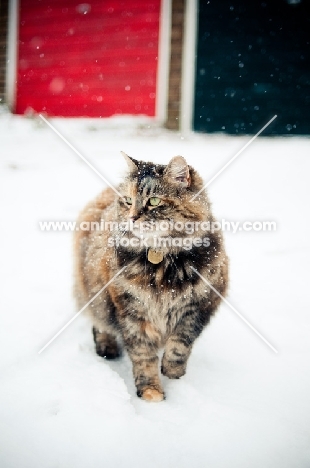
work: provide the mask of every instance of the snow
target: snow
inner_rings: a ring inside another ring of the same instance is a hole
[[[310,413],[309,328],[309,217],[306,203],[309,199],[310,141],[306,138],[258,138],[208,187],[216,217],[234,221],[272,220],[277,222],[277,232],[225,232],[226,245],[231,261],[230,303],[279,350],[277,355],[262,341],[224,304],[195,345],[185,377],[177,381],[163,380],[167,400],[153,405],[136,398],[129,359],[126,355],[120,361],[108,362],[95,355],[89,321],[82,314],[39,356],[38,351],[76,312],[72,291],[72,232],[40,232],[38,222],[44,220],[74,220],[82,207],[103,188],[103,181],[41,121],[31,118],[27,119],[2,112],[0,116],[1,148],[1,268],[0,365],[1,369],[0,404],[0,463],[2,468],[78,468],[95,466],[124,467],[150,467],[275,468],[310,467],[309,420]],[[110,121],[54,119],[53,123],[86,158],[113,184],[119,183],[126,167],[121,150],[136,158],[165,163],[174,155],[181,154],[208,180],[251,138],[191,134],[183,136],[156,128],[149,123],[130,125],[130,119],[115,119]]]

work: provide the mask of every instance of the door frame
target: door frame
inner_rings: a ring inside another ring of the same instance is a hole
[[[18,35],[19,13],[19,0],[9,0],[8,19],[7,45],[7,49],[6,72],[6,82],[5,87],[6,103],[10,111],[14,113],[16,101],[17,73],[18,47]]]
[[[198,0],[186,0],[183,49],[182,64],[181,98],[180,121],[180,128],[182,135],[193,131],[193,118],[195,94],[196,59],[197,53],[197,40],[199,7]]]

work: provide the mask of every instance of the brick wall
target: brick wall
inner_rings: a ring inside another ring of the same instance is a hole
[[[172,0],[171,36],[171,52],[169,74],[169,82],[168,103],[166,127],[173,130],[179,130],[180,115],[181,95],[182,62],[182,52],[183,44],[184,26],[185,4],[186,0]]]
[[[0,0],[0,104],[5,101],[5,87],[6,67],[6,63],[7,57],[6,59],[7,45],[7,33],[8,11],[8,0]]]

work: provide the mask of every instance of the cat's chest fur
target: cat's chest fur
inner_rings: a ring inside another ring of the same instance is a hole
[[[123,285],[129,292],[133,299],[132,306],[136,307],[137,311],[141,311],[140,319],[148,322],[152,324],[154,328],[158,331],[163,339],[172,331],[183,315],[186,304],[189,303],[192,297],[192,284],[184,285],[184,289],[182,293],[173,286],[154,285],[152,278],[150,284],[145,280],[139,284],[133,284],[131,280],[128,281],[124,280]]]

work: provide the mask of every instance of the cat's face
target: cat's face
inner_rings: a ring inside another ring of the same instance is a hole
[[[188,165],[183,157],[177,156],[172,159],[167,166],[144,162],[135,160],[124,154],[129,167],[129,174],[125,181],[120,187],[123,199],[119,198],[119,210],[122,220],[132,221],[131,228],[133,234],[140,235],[142,229],[144,237],[153,236],[154,228],[148,230],[147,226],[157,223],[157,235],[164,236],[182,236],[187,234],[175,230],[175,224],[200,221],[205,218],[206,200],[204,206],[200,203],[190,201],[194,194],[200,189],[202,181],[195,171]]]

